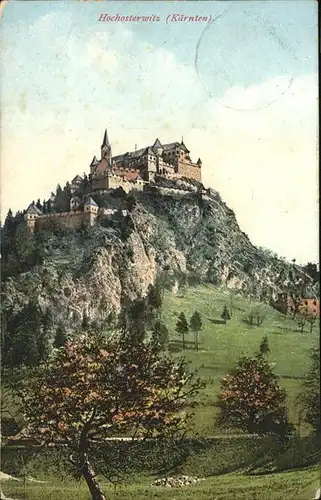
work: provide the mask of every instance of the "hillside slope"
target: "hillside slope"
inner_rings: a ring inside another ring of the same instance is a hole
[[[21,222],[19,240],[11,242],[24,257],[26,264],[14,272],[8,272],[8,259],[2,259],[5,279],[2,290],[2,310],[10,321],[32,300],[43,311],[50,310],[56,324],[78,325],[85,316],[91,321],[102,322],[111,312],[119,313],[123,301],[133,300],[145,294],[149,285],[154,282],[157,273],[165,269],[176,284],[188,281],[192,283],[208,282],[226,287],[260,300],[268,301],[279,292],[285,290],[291,282],[306,290],[312,290],[311,280],[300,267],[291,265],[279,259],[269,251],[256,248],[239,227],[234,213],[221,199],[218,193],[212,190],[205,191],[201,184],[189,180],[170,181],[159,177],[156,184],[147,191],[134,197],[121,194],[118,207],[128,209],[127,217],[122,216],[120,211],[112,216],[100,216],[96,225],[87,231],[27,234]],[[97,200],[102,205],[108,205],[108,195]],[[34,257],[30,261],[28,251]]]

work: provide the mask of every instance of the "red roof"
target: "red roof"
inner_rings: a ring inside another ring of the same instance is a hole
[[[115,174],[123,178],[123,179],[127,181],[132,182],[136,181],[139,175],[139,170],[132,170],[116,169],[115,167],[114,172]]]
[[[95,169],[95,173],[100,173],[104,172],[108,165],[107,161],[104,157],[104,159],[100,160]]]

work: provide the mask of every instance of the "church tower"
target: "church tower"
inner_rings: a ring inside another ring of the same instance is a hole
[[[106,129],[104,134],[102,146],[101,144],[101,159],[106,159],[109,165],[113,164],[112,163],[112,151],[111,146],[109,142],[107,131],[107,129]]]

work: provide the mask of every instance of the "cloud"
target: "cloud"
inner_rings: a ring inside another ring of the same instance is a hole
[[[271,247],[282,255],[289,257],[293,256],[302,261],[312,258],[316,259],[318,253],[317,210],[318,206],[317,133],[317,75],[305,75],[294,79],[288,91],[278,97],[271,106],[250,112],[238,111],[224,107],[225,101],[233,95],[237,109],[245,103],[263,102],[271,89],[275,89],[278,79],[247,89],[233,88],[218,102],[212,102],[207,118],[208,122],[219,124],[214,131],[210,126],[205,130],[201,129],[195,137],[190,139],[188,143],[191,149],[205,145],[202,149],[204,168],[203,176],[206,182],[219,190],[226,201],[235,210],[242,229],[258,244]]]
[[[179,140],[182,134],[194,158],[202,157],[204,182],[221,192],[222,197],[235,210],[242,229],[258,244],[269,247],[288,257],[304,260],[316,258],[317,252],[317,153],[316,149],[317,123],[317,75],[305,75],[293,78],[285,75],[268,80],[262,84],[248,87],[232,86],[219,98],[210,98],[192,66],[183,65],[174,53],[138,38],[127,26],[113,25],[105,32],[90,31],[83,34],[71,16],[64,18],[63,25],[51,14],[41,18],[21,32],[21,42],[15,45],[4,77],[14,81],[14,92],[6,91],[3,110],[1,160],[3,189],[1,199],[2,218],[10,206],[15,210],[21,209],[33,199],[46,197],[59,181],[63,184],[77,174],[86,171],[94,154],[98,155],[103,131],[107,125],[115,154],[153,142],[157,135],[163,142]],[[33,58],[24,58],[27,50],[33,51]],[[34,50],[39,34],[41,43]],[[235,111],[239,109],[256,109],[256,111]]]

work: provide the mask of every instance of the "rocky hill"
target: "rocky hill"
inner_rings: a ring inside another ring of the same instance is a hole
[[[293,283],[309,292],[313,289],[311,280],[299,266],[295,266],[280,259],[270,251],[256,248],[240,229],[233,211],[226,206],[216,191],[208,190],[195,181],[185,179],[174,181],[160,178],[145,192],[134,196],[123,193],[119,197],[119,212],[111,216],[100,216],[96,225],[87,231],[28,234],[21,221],[10,243],[13,252],[3,252],[3,268],[2,309],[9,320],[14,321],[31,300],[44,312],[50,310],[56,324],[78,325],[85,315],[90,321],[102,322],[110,313],[119,313],[123,300],[132,300],[144,295],[158,273],[165,270],[175,284],[209,282],[253,297],[258,300],[268,301]],[[97,200],[100,204],[108,206],[108,195]],[[125,218],[121,212],[125,207],[129,212]]]

